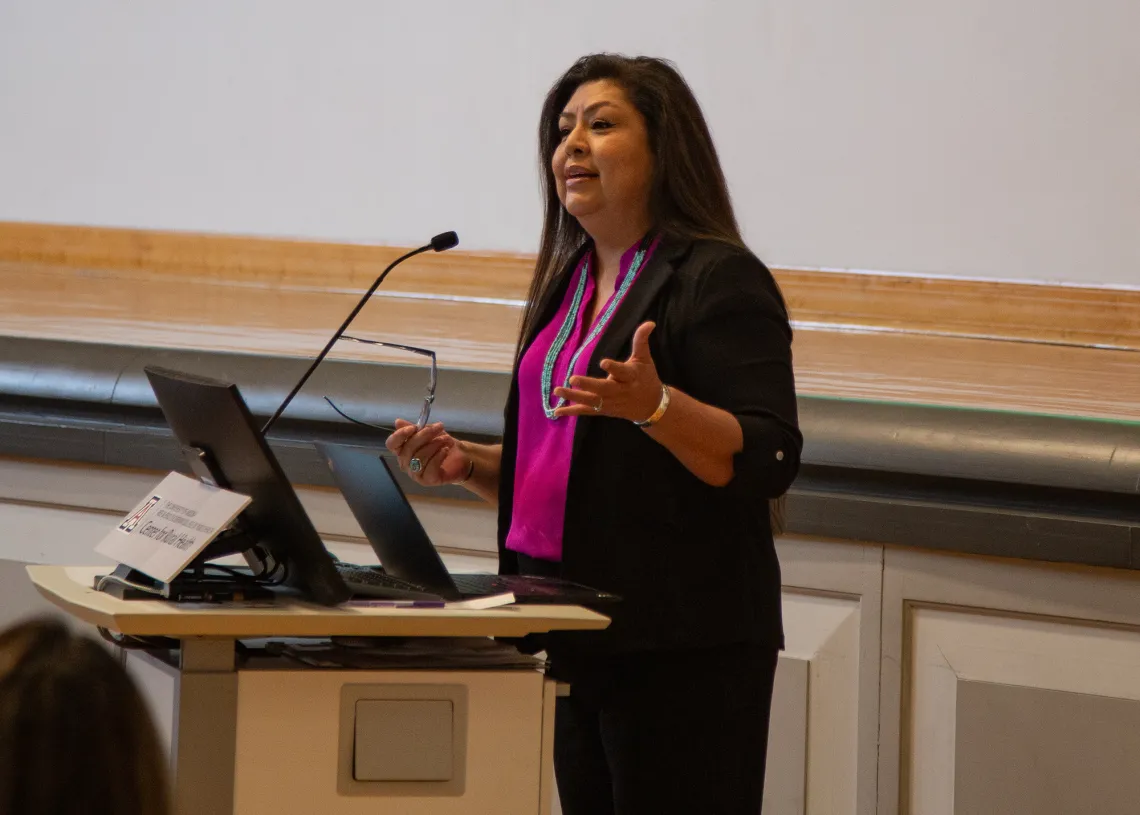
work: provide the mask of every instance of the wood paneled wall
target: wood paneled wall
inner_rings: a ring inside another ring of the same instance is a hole
[[[775,269],[797,329],[793,347],[798,391],[805,395],[970,407],[1140,421],[1140,291],[892,275]],[[0,335],[312,357],[379,273],[404,248],[243,237],[0,222]],[[486,371],[511,369],[522,303],[534,261],[531,256],[455,251],[417,256],[395,272],[353,325],[354,333],[435,349],[441,366]],[[345,342],[337,356],[393,361],[400,353]]]
[[[795,321],[808,324],[1116,348],[1140,349],[1140,289],[1115,289],[1068,285],[925,277],[912,275],[775,268]],[[173,232],[0,222],[0,261],[114,271],[121,276],[137,274],[292,289],[365,289],[389,262],[407,249],[401,247]],[[384,283],[387,291],[420,293],[445,297],[518,301],[524,298],[534,257],[520,254],[465,252],[461,249],[414,258],[415,273],[405,268]]]

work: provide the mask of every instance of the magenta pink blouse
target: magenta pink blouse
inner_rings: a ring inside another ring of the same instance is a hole
[[[506,548],[531,557],[551,561],[561,561],[566,499],[574,435],[578,417],[562,417],[552,420],[545,416],[540,388],[543,363],[570,309],[574,293],[593,251],[581,261],[572,276],[561,306],[551,321],[538,334],[522,358],[517,379],[519,394],[518,438],[512,519],[506,542]],[[551,389],[564,384],[570,359],[590,330],[583,323],[595,290],[595,279],[590,274],[573,331],[555,362]],[[585,375],[594,349],[604,331],[579,356],[574,375]],[[639,249],[636,243],[621,258],[618,280],[623,279]],[[634,278],[644,270],[656,245],[655,240]],[[551,396],[551,407],[558,399]]]

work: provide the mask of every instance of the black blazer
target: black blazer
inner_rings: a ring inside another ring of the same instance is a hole
[[[597,365],[603,358],[626,359],[636,327],[648,319],[657,322],[649,343],[661,380],[697,399],[734,413],[743,428],[744,448],[735,458],[735,477],[725,488],[710,487],[691,474],[670,452],[629,421],[608,417],[582,417],[577,423],[568,485],[561,572],[564,578],[614,592],[625,601],[600,609],[614,620],[606,631],[550,635],[550,652],[601,654],[747,642],[783,647],[779,570],[769,523],[768,499],[785,493],[798,472],[801,448],[791,356],[791,331],[784,302],[768,269],[751,253],[721,242],[663,238],[613,317],[590,359],[590,376],[606,376]],[[518,558],[504,546],[511,521],[517,441],[518,393],[517,363],[505,411],[498,526],[500,574],[518,574]],[[572,275],[566,273],[540,306],[539,331],[557,311]]]

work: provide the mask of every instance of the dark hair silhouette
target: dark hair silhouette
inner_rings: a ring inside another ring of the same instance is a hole
[[[580,84],[607,79],[620,85],[645,121],[653,164],[649,206],[654,228],[661,234],[693,239],[713,239],[744,248],[725,179],[707,123],[691,89],[671,62],[656,58],[602,53],[581,57],[554,84],[545,98],[539,121],[539,169],[544,195],[544,220],[538,257],[525,304],[516,355],[521,354],[526,338],[537,328],[538,308],[551,288],[558,286],[571,261],[589,238],[575,217],[565,210],[558,196],[551,163],[561,139],[558,118]],[[786,498],[769,500],[770,524],[775,535],[785,530]]]
[[[169,807],[165,750],[160,747],[152,719],[138,690],[122,666],[105,646],[50,619],[35,619],[0,633],[0,813],[7,815],[167,815]]]
[[[744,247],[726,183],[707,124],[695,96],[679,72],[666,60],[603,53],[582,57],[552,85],[543,105],[539,125],[539,170],[543,186],[545,210],[540,249],[525,308],[521,336],[525,338],[534,327],[537,307],[547,290],[558,283],[570,261],[588,239],[584,230],[560,202],[550,164],[560,141],[558,117],[579,85],[605,79],[620,85],[645,121],[653,163],[649,206],[654,228],[663,233],[694,239],[713,239]]]

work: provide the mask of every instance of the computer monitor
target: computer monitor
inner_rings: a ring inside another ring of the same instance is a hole
[[[285,569],[284,582],[318,604],[335,605],[350,599],[351,591],[338,572],[333,557],[327,551],[281,467],[262,436],[236,385],[231,383],[165,368],[146,366],[144,370],[163,413],[180,444],[188,464],[197,475],[217,481],[217,485],[253,499],[240,518],[244,530]]]

